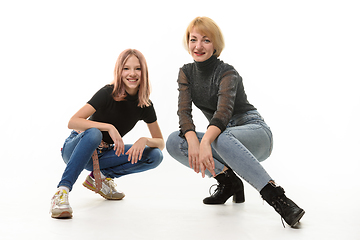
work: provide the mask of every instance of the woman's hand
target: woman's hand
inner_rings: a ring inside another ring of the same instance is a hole
[[[194,169],[195,172],[198,173],[200,172],[199,159],[199,142],[197,141],[193,142],[195,143],[189,144],[188,145],[188,150],[189,166]]]
[[[213,125],[209,126],[201,141],[200,148],[199,162],[201,171],[203,178],[205,175],[205,171],[207,168],[214,177],[216,176],[214,171],[215,167],[214,161],[212,153],[211,143],[216,139],[221,132],[221,130],[217,127]]]
[[[104,123],[88,120],[88,116],[89,117],[96,112],[95,108],[89,104],[87,103],[76,113],[75,113],[69,121],[68,126],[70,129],[81,130],[79,131],[84,131],[90,128],[96,128],[100,130],[101,131],[107,131],[109,134],[114,143],[114,149],[116,153],[117,157],[124,153],[124,144],[121,136],[118,131],[113,125],[106,123]]]
[[[114,143],[114,150],[116,155],[119,156],[122,154],[124,154],[124,151],[125,147],[122,138],[119,133],[117,129],[115,127],[111,127],[108,131],[109,134]]]
[[[190,168],[193,168],[196,173],[199,173],[200,172],[199,157],[200,147],[199,149],[200,144],[195,132],[191,131],[190,131],[185,134],[185,135],[188,145],[188,156],[189,164]]]
[[[207,168],[214,177],[215,177],[215,173],[214,171],[215,167],[212,153],[211,144],[204,141],[203,140],[200,144],[199,163],[200,168],[202,175],[203,179],[205,176],[205,171]]]
[[[126,153],[127,156],[128,154],[128,161],[131,161],[132,164],[134,164],[138,162],[142,157],[143,152],[146,146],[148,139],[144,137],[142,137],[138,139],[133,145]]]

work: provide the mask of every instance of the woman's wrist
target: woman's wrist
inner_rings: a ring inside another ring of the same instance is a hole
[[[202,139],[200,144],[205,144],[209,145],[213,142],[211,140],[207,138],[204,138]]]
[[[148,147],[150,140],[150,138],[144,137],[139,138],[145,141],[145,145],[147,145]]]
[[[189,145],[196,143],[199,143],[199,141],[197,137],[195,132],[191,131],[190,131],[186,133],[185,136],[186,139]]]

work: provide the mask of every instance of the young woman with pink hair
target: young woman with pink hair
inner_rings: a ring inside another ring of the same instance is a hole
[[[67,164],[56,192],[51,201],[51,217],[56,218],[71,218],[73,212],[68,199],[68,195],[81,172],[85,169],[90,172],[83,184],[87,188],[98,193],[103,197],[110,200],[120,200],[125,196],[123,192],[116,191],[113,179],[129,174],[140,172],[155,168],[161,163],[163,156],[161,151],[164,147],[164,142],[153,104],[149,99],[150,91],[150,86],[146,61],[142,53],[133,49],[127,49],[120,54],[117,60],[114,71],[114,79],[112,83],[103,87],[70,119],[68,127],[73,130],[65,142],[61,152],[63,160]],[[122,137],[130,131],[140,119],[146,122],[152,138],[142,136],[133,144],[124,144]]]

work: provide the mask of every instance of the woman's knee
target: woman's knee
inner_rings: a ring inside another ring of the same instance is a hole
[[[101,143],[102,139],[103,136],[101,131],[99,129],[95,128],[89,128],[84,132],[84,136],[82,137],[86,137],[90,144],[99,145]]]
[[[153,167],[153,168],[157,167],[161,163],[163,159],[163,155],[162,151],[158,148],[150,148],[151,153],[149,154],[150,156],[150,160]]]
[[[168,136],[166,143],[166,149],[171,156],[179,147],[179,131],[176,131],[172,133]]]
[[[265,135],[263,138],[243,139],[238,137],[233,134],[231,129],[227,129],[223,131],[213,143],[212,147],[213,146],[216,151],[221,153],[227,149],[229,145],[236,146],[231,150],[235,150],[237,148],[243,151],[251,153],[259,162],[263,161],[270,156],[272,147],[269,147],[267,138]]]

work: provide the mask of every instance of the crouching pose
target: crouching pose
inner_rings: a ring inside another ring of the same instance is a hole
[[[120,54],[115,65],[114,78],[112,83],[101,88],[69,121],[69,128],[74,129],[66,140],[61,151],[66,167],[56,192],[51,201],[51,217],[56,218],[71,218],[73,212],[68,199],[69,193],[81,172],[85,169],[90,171],[83,184],[87,189],[97,192],[103,197],[110,200],[120,200],[125,196],[123,192],[117,191],[113,179],[129,174],[142,172],[156,167],[161,163],[163,156],[161,151],[164,147],[164,142],[161,131],[157,122],[157,117],[152,103],[149,99],[150,91],[150,86],[146,61],[142,53],[137,50],[127,49]],[[130,131],[140,119],[146,122],[152,137],[141,137],[133,144],[124,144],[122,137]]]
[[[193,63],[185,64],[180,70],[178,78],[178,111],[180,130],[169,135],[166,145],[167,150],[171,156],[181,163],[204,175],[214,176],[218,183],[218,187],[214,194],[204,199],[203,204],[223,204],[232,196],[235,203],[240,203],[245,201],[243,184],[238,175],[259,191],[264,200],[272,206],[291,227],[295,226],[306,212],[296,205],[293,201],[286,197],[284,189],[275,185],[273,179],[259,163],[270,156],[272,149],[272,134],[270,129],[255,107],[248,102],[241,77],[233,67],[218,59],[224,47],[224,41],[220,29],[209,17],[197,17],[189,25],[184,36],[184,44],[194,61]],[[192,104],[199,108],[208,120],[209,124],[205,133],[196,132],[192,117]]]

